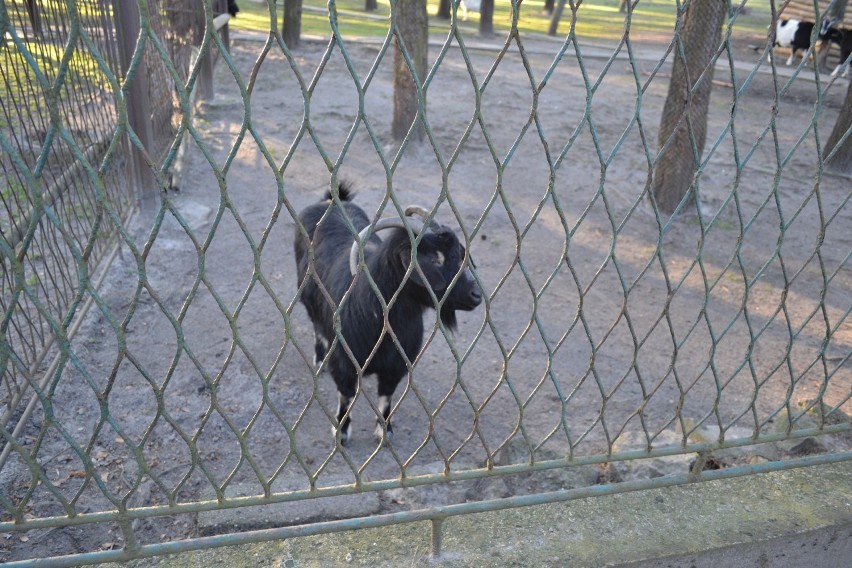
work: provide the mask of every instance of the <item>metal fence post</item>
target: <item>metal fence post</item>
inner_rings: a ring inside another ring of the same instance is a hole
[[[442,531],[443,517],[436,517],[431,520],[431,555],[432,559],[437,559],[441,556],[442,550]]]
[[[154,147],[154,140],[152,128],[152,113],[149,95],[148,75],[145,57],[142,57],[137,66],[131,82],[127,104],[128,121],[145,149],[150,152]],[[136,0],[114,0],[117,33],[119,38],[119,56],[122,74],[126,81],[141,28],[139,9]],[[139,194],[139,201],[143,210],[148,209],[154,201],[156,194],[153,189],[157,187],[156,178],[138,148],[131,145],[129,153]]]

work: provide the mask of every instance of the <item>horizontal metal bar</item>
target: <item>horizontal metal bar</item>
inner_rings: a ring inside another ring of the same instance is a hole
[[[696,475],[681,474],[606,485],[602,485],[440,507],[365,517],[213,536],[158,544],[144,545],[134,550],[104,551],[8,563],[8,568],[31,567],[63,568],[112,561],[120,561],[213,548],[325,534],[445,518],[455,516],[487,512],[595,497],[702,482],[729,479],[750,475],[840,462],[852,460],[852,451],[842,453],[808,456],[790,460],[748,465],[725,469],[703,471]]]
[[[179,504],[172,506],[142,507],[129,509],[123,513],[112,511],[81,514],[73,517],[61,516],[27,520],[21,523],[9,522],[0,523],[0,532],[20,531],[63,526],[68,526],[171,515],[262,505],[394,489],[457,481],[461,481],[528,473],[559,468],[574,467],[620,461],[627,461],[702,452],[710,452],[714,450],[852,431],[852,424],[839,424],[821,429],[805,429],[797,431],[767,435],[757,439],[747,438],[726,441],[723,445],[717,442],[655,448],[649,452],[640,450],[610,454],[576,457],[572,459],[542,461],[532,464],[516,464],[460,471],[452,471],[447,474],[432,474],[394,479],[362,482],[357,490],[354,485],[345,485],[271,494],[270,496],[253,496],[229,498],[222,501],[210,500]]]

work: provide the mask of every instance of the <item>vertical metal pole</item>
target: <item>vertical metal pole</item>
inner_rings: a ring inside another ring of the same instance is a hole
[[[133,78],[130,83],[129,97],[126,102],[129,125],[136,134],[149,156],[154,149],[154,142],[151,119],[152,115],[149,92],[147,65],[144,56],[135,69]],[[141,28],[139,8],[135,0],[114,0],[116,19],[116,27],[119,39],[119,52],[122,74],[126,81]],[[133,166],[142,212],[151,210],[158,194],[156,178],[138,148],[130,144],[130,155]]]
[[[431,536],[431,556],[434,560],[440,557],[442,549],[442,528],[443,518],[435,518],[430,522],[432,523]]]

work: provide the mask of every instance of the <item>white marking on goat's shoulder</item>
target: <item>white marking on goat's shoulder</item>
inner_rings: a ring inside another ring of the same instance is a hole
[[[798,20],[789,20],[785,21],[779,21],[776,30],[776,43],[782,47],[788,47],[790,46],[798,28],[800,23]]]

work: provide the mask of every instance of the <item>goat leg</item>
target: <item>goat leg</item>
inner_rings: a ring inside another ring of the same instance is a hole
[[[374,433],[375,437],[380,441],[385,438],[392,439],[393,432],[393,428],[389,419],[391,403],[391,395],[380,395],[379,397],[378,408],[380,415],[377,419],[376,427]]]
[[[350,438],[351,424],[351,420],[348,414],[349,409],[354,401],[354,396],[350,397],[338,392],[337,427],[332,426],[332,434],[336,437],[339,431],[341,445],[347,446]]]
[[[321,334],[319,326],[315,323],[314,327],[315,341],[315,349],[314,364],[315,368],[319,368],[319,367],[326,356],[328,351],[328,344]]]

